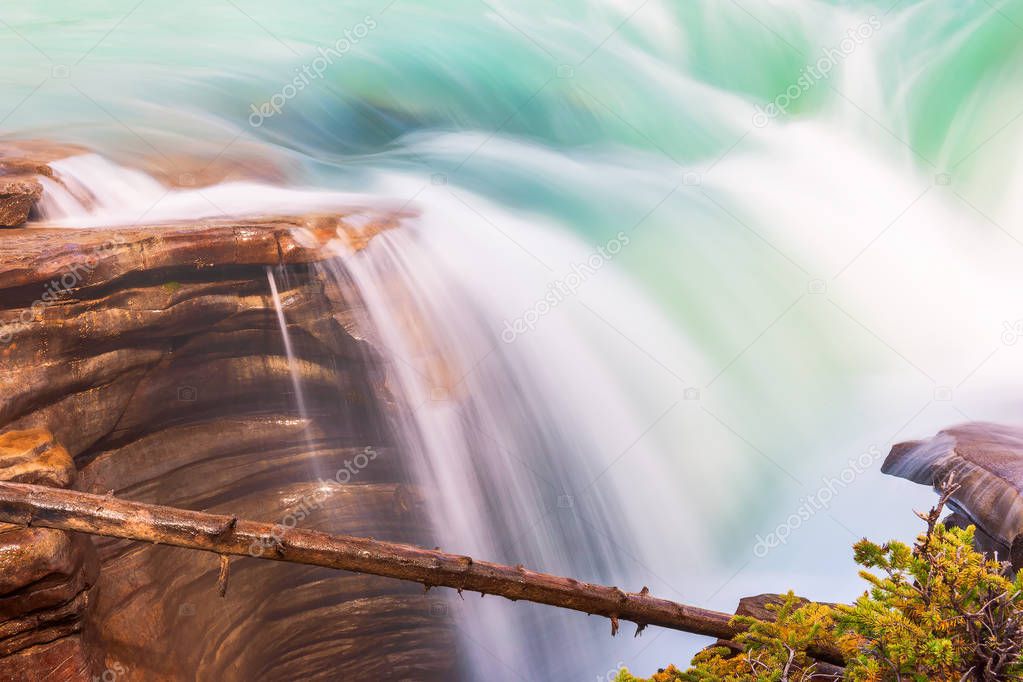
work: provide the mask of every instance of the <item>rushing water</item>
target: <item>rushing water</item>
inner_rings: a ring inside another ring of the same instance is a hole
[[[432,510],[444,549],[487,555],[723,609],[742,595],[792,587],[815,598],[847,598],[858,590],[847,547],[857,536],[907,535],[916,525],[909,508],[926,504],[927,491],[880,476],[878,455],[891,443],[967,419],[1014,420],[1019,412],[1021,246],[1023,2],[623,2],[505,3],[472,1],[365,3],[180,2],[19,4],[0,13],[5,76],[0,115],[6,133],[91,143],[107,154],[62,160],[57,171],[94,195],[87,203],[55,192],[45,216],[65,224],[104,224],[370,203],[415,209],[420,218],[330,265],[356,284],[384,341],[404,400],[403,443],[419,478],[440,491]],[[689,655],[697,640],[655,632],[608,644],[601,626],[579,617],[484,600],[460,610],[469,653],[491,677],[602,676],[621,661],[642,671]],[[281,171],[272,186],[255,180],[170,192],[158,180],[123,165],[174,167],[188,154],[227,159],[265,158]]]

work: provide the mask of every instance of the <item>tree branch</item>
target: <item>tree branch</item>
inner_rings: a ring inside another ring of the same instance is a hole
[[[266,547],[267,538],[278,537],[262,558],[352,571],[418,582],[428,586],[442,586],[502,596],[512,600],[525,600],[634,622],[640,625],[656,625],[713,637],[728,638],[738,633],[729,623],[733,615],[680,604],[641,593],[627,593],[619,589],[536,572],[519,566],[512,567],[408,545],[292,528],[281,536],[274,524],[237,519],[232,517],[128,501],[111,497],[26,484],[0,482],[0,521],[183,547],[226,555],[251,556],[252,547]]]
[[[319,566],[418,582],[428,587],[441,586],[539,603],[606,617],[612,621],[629,620],[641,627],[652,625],[730,640],[744,628],[731,625],[732,615],[652,597],[645,587],[638,593],[626,593],[621,589],[484,561],[415,546],[293,528],[280,536],[275,525],[232,517],[148,504],[74,491],[27,484],[0,482],[0,522],[45,527],[175,546],[225,555],[253,556],[252,548],[267,548],[267,539],[276,538],[266,551],[255,553],[265,559]],[[810,651],[814,658],[841,665],[842,657],[836,650]],[[227,579],[226,561],[221,564],[220,589],[225,591]]]

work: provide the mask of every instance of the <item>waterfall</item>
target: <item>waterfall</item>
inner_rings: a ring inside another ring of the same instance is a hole
[[[523,220],[473,196],[473,208],[451,197],[432,197],[418,218],[402,229],[381,233],[364,251],[343,254],[323,267],[352,279],[378,331],[403,406],[399,433],[418,482],[426,488],[436,534],[443,548],[585,579],[617,584],[633,592],[657,577],[651,566],[666,565],[680,556],[663,545],[667,536],[681,548],[700,545],[701,531],[686,521],[696,513],[681,496],[668,514],[651,515],[643,497],[669,499],[676,495],[661,442],[639,438],[654,426],[638,414],[634,401],[643,399],[626,381],[630,369],[608,363],[590,342],[599,322],[565,300],[565,311],[540,317],[529,332],[511,339],[507,322],[531,309],[551,291],[552,275],[533,261],[535,254],[550,263],[590,263],[587,245],[538,220]],[[603,661],[614,647],[607,641],[607,623],[589,623],[548,609],[491,601],[451,600],[472,657],[476,673],[495,679],[517,679],[508,669],[526,677],[579,674],[579,661]],[[608,287],[632,307],[630,318],[638,328],[661,330],[659,347],[683,343],[625,279],[608,272]],[[514,248],[475,212],[482,211],[513,231],[525,249]],[[677,399],[660,405],[665,417],[677,406]],[[621,446],[618,434],[641,441]],[[399,179],[390,189],[399,196],[404,188]]]
[[[611,583],[717,609],[732,610],[739,596],[788,589],[829,601],[852,599],[862,586],[850,568],[849,545],[858,538],[912,537],[929,495],[881,475],[877,458],[826,510],[801,520],[805,500],[859,456],[963,420],[1018,421],[1023,320],[1020,216],[1023,0],[992,3],[904,2],[694,2],[405,0],[366,8],[315,0],[285,9],[269,0],[214,4],[183,0],[171,6],[145,2],[129,19],[112,7],[74,8],[82,27],[24,5],[4,17],[23,37],[0,46],[11,68],[11,86],[0,93],[7,127],[20,136],[51,136],[106,151],[57,160],[38,217],[48,226],[156,225],[172,220],[338,211],[367,206],[409,216],[356,252],[340,239],[333,259],[315,269],[349,288],[366,309],[397,406],[394,427],[403,458],[424,490],[437,542],[445,549]],[[703,641],[672,633],[607,639],[606,624],[537,607],[467,597],[449,602],[473,678],[606,678],[620,660],[643,673],[669,662],[684,663]],[[240,166],[255,157],[279,168],[279,182],[232,179],[200,187],[169,186],[143,170],[193,157]],[[257,127],[249,115],[274,99],[346,30],[362,25],[370,32]],[[28,41],[71,68],[71,78],[41,81]],[[768,556],[756,555],[757,538],[780,528],[792,534]]]
[[[591,340],[604,322],[577,301],[575,289],[587,283],[612,304],[629,309],[630,326],[655,332],[648,345],[663,357],[692,356],[684,340],[615,266],[613,259],[631,241],[627,234],[612,235],[605,248],[597,250],[539,217],[524,219],[468,193],[427,196],[399,227],[376,235],[365,249],[354,251],[339,239],[332,244],[337,256],[314,267],[364,303],[398,404],[395,427],[403,460],[424,492],[437,542],[446,550],[638,591],[645,585],[665,595],[674,589],[658,579],[677,560],[701,568],[683,549],[705,543],[700,527],[687,522],[698,513],[678,494],[664,440],[653,433],[679,406],[656,381],[637,391],[642,368],[609,364]],[[92,200],[73,203],[60,193],[44,207],[50,224],[65,226],[131,224],[141,210],[154,220],[203,219],[231,209],[243,215],[275,215],[302,206],[308,211],[340,210],[352,205],[387,205],[415,185],[415,177],[382,174],[374,194],[356,195],[235,183],[196,190],[156,190],[137,173],[91,154],[55,163],[57,182]],[[522,676],[573,675],[614,666],[630,643],[621,637],[609,644],[608,623],[533,605],[452,596],[449,601],[471,675],[513,680]],[[299,414],[307,413],[274,272],[267,268],[267,279],[289,363]],[[487,223],[494,218],[514,232],[519,249]],[[658,405],[661,416],[651,421],[640,414],[636,405]],[[643,498],[674,501],[652,515]],[[672,652],[653,646],[647,654],[651,662]],[[670,536],[680,549],[665,548],[663,538]],[[680,395],[685,383],[668,378]],[[358,213],[345,219],[358,224]]]

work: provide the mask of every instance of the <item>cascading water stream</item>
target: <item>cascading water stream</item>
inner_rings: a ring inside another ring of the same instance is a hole
[[[626,279],[614,273],[610,254],[597,260],[588,245],[541,221],[526,221],[470,195],[471,203],[511,223],[523,250],[508,251],[504,238],[461,200],[441,194],[421,203],[416,217],[373,238],[366,248],[355,252],[338,240],[336,259],[315,266],[364,303],[381,342],[380,352],[399,402],[397,432],[403,457],[425,494],[435,536],[445,549],[637,590],[669,567],[676,554],[652,551],[669,532],[684,546],[703,543],[699,529],[686,529],[681,505],[675,515],[651,518],[642,507],[628,502],[632,490],[666,500],[674,490],[656,439],[636,439],[654,427],[636,414],[635,401],[660,401],[660,388],[653,381],[646,397],[628,385],[636,369],[621,374],[594,352],[587,339],[601,323],[581,312],[532,320],[530,332],[510,340],[507,322],[533,309],[551,290],[552,272],[537,266],[534,257],[590,276],[603,269],[602,294],[629,307],[634,325],[659,332],[651,346],[663,354],[692,355],[655,309],[643,304]],[[115,188],[127,185],[115,176],[137,174],[94,156],[54,163],[58,181],[92,200],[76,202],[60,194],[43,206],[45,215],[60,226],[128,223],[141,209],[151,218],[194,219],[216,215],[212,206],[251,215],[274,215],[299,206],[320,212],[351,205],[387,205],[389,197],[404,195],[416,180],[396,173],[380,177],[377,195],[352,195],[235,184],[175,192],[128,190],[119,212],[107,209],[117,198],[104,195],[108,172]],[[470,669],[493,679],[517,679],[522,675],[572,674],[581,661],[624,658],[605,642],[608,624],[504,600],[450,600],[463,640],[463,654]],[[267,278],[300,416],[308,416],[276,276],[268,267]],[[622,438],[599,437],[606,424],[613,424]],[[629,471],[607,472],[628,455]],[[660,405],[667,415],[676,401]],[[651,660],[666,652],[651,648]]]
[[[655,520],[628,499],[635,489],[662,499],[672,495],[670,479],[656,456],[656,439],[615,453],[599,435],[607,423],[633,437],[650,429],[625,397],[625,380],[586,343],[591,330],[580,316],[544,319],[530,334],[509,341],[501,323],[526,310],[548,291],[548,274],[535,268],[528,253],[508,250],[500,233],[481,229],[480,217],[454,198],[432,200],[412,225],[378,235],[365,251],[344,254],[324,267],[336,277],[353,281],[376,326],[402,401],[400,434],[417,481],[426,488],[436,535],[443,546],[513,564],[543,566],[545,570],[639,590],[643,582],[656,579],[648,567],[676,559],[674,552],[662,551],[655,560],[656,539],[670,533],[683,545],[700,542],[700,531],[683,529],[683,515]],[[616,648],[607,642],[606,622],[586,623],[561,613],[485,600],[451,601],[458,623],[472,644],[466,646],[477,674],[487,670],[494,679],[516,679],[516,675],[569,675],[578,668],[577,660],[601,660]],[[505,216],[522,242],[552,262],[583,262],[587,246],[544,226]],[[632,318],[638,326],[670,332],[655,311],[635,303]],[[604,475],[624,455],[631,456],[632,474]],[[630,296],[627,281],[609,283],[620,295]],[[491,216],[501,212],[496,206],[484,207]]]
[[[267,267],[266,272],[277,319],[285,349],[296,403],[300,417],[304,420],[308,420],[308,412],[299,374],[296,364],[296,359],[281,300],[272,268]]]
[[[272,268],[268,266],[266,272],[276,317],[282,340],[285,350],[294,398],[299,417],[306,426],[303,431],[303,436],[308,452],[314,452],[314,444],[307,427],[311,422],[304,389],[302,383],[299,368],[281,298],[279,293],[275,276]],[[322,479],[323,473],[313,459],[316,477]]]

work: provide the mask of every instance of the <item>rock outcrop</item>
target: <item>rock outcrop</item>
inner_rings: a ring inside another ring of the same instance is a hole
[[[57,530],[0,525],[0,681],[7,682],[53,679],[84,682],[101,673],[99,649],[95,644],[86,642],[84,631],[85,620],[93,600],[98,564],[95,550],[89,538]],[[74,464],[68,452],[44,429],[13,431],[0,435],[0,480],[68,488],[74,480]]]
[[[4,231],[0,240],[0,432],[46,428],[67,451],[78,471],[74,488],[136,500],[225,513],[277,523],[432,546],[418,489],[412,486],[393,445],[389,414],[394,409],[359,299],[343,282],[322,276],[316,262],[330,256],[334,247],[359,248],[378,231],[398,225],[402,216],[379,215],[368,222],[362,210],[358,230],[341,215],[90,230],[19,228]],[[86,624],[103,670],[114,671],[119,680],[317,679],[449,679],[453,674],[455,641],[446,614],[421,587],[378,578],[244,558],[232,561],[230,588],[225,599],[217,597],[218,558],[187,550],[96,538],[100,577]],[[50,543],[33,550],[70,576],[73,549]],[[275,281],[293,353],[290,362],[267,277]],[[54,639],[50,660],[78,661],[56,647],[73,634]]]
[[[14,227],[24,224],[29,218],[34,207],[42,196],[43,188],[39,180],[40,176],[55,180],[50,163],[73,154],[83,153],[88,151],[81,147],[38,140],[6,141],[0,144],[0,227]]]
[[[37,180],[29,176],[19,176],[0,176],[0,227],[12,227],[21,225],[27,221],[32,208],[42,195],[42,187]]]
[[[1015,568],[1023,567],[1023,542],[1016,541],[1023,533],[1023,428],[975,421],[946,429],[929,439],[901,443],[894,446],[882,466],[883,472],[929,486],[938,486],[953,472],[959,488],[951,497],[950,505],[956,512],[945,522],[959,526],[974,524],[978,530],[978,547],[989,552],[997,551],[1002,560],[1012,557]]]

